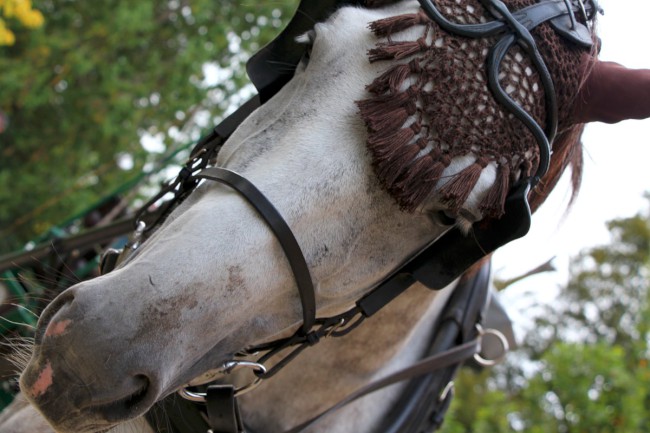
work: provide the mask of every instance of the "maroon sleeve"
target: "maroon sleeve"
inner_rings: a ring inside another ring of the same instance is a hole
[[[613,62],[591,61],[587,68],[591,68],[585,83],[580,91],[576,102],[575,117],[576,123],[596,122],[615,123],[628,119],[644,119],[650,117],[650,69],[628,69],[621,65]]]

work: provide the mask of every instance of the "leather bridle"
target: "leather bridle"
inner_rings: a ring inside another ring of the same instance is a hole
[[[502,36],[490,52],[487,68],[490,88],[495,98],[529,129],[539,145],[540,163],[536,173],[513,187],[507,197],[504,217],[483,222],[474,228],[472,236],[464,236],[456,229],[452,229],[418,253],[380,283],[351,309],[334,317],[317,318],[313,283],[303,254],[290,228],[269,200],[247,179],[225,168],[210,167],[223,143],[240,123],[255,109],[277,92],[292,76],[286,69],[286,63],[298,64],[304,48],[294,44],[295,36],[309,30],[314,20],[321,21],[337,8],[346,4],[364,5],[363,1],[326,0],[321,2],[302,0],[298,12],[282,34],[250,60],[247,67],[251,78],[258,88],[259,94],[216,127],[210,134],[199,142],[179,174],[142,208],[138,215],[140,237],[146,237],[150,230],[159,226],[169,212],[187,197],[202,180],[213,181],[228,185],[251,204],[279,241],[291,267],[299,291],[303,314],[302,324],[292,336],[245,350],[246,354],[260,351],[264,353],[256,362],[261,366],[272,357],[289,348],[294,348],[270,369],[260,368],[254,373],[261,379],[269,378],[306,348],[319,342],[322,338],[344,336],[418,281],[431,289],[441,289],[456,279],[472,265],[503,245],[526,234],[530,227],[531,215],[527,196],[549,169],[551,144],[557,131],[557,107],[552,79],[529,31],[547,20],[563,36],[582,46],[592,46],[591,31],[575,19],[575,14],[583,14],[586,22],[590,22],[599,9],[595,0],[545,0],[513,13],[499,0],[482,0],[494,17],[495,21],[474,25],[462,25],[449,22],[437,9],[433,0],[418,0],[429,17],[448,32],[471,38]],[[405,371],[364,388],[336,406],[332,410],[370,392],[401,380],[430,374],[435,370],[450,368],[446,384],[450,381],[456,368],[480,351],[480,336],[476,328],[487,298],[485,289],[474,289],[478,306],[468,318],[453,319],[460,325],[449,334],[439,330],[437,335],[459,346],[449,346]],[[498,79],[500,66],[507,52],[515,44],[519,44],[530,56],[542,81],[546,97],[547,117],[544,129],[502,89]],[[209,387],[205,397],[208,401],[208,412],[213,433],[244,431],[235,403],[236,392],[229,386]],[[175,195],[154,217],[148,210],[149,206],[170,192]],[[277,62],[266,62],[271,58],[283,58],[283,70],[271,70]],[[290,431],[295,433],[310,425],[313,420]],[[214,396],[216,404],[210,405],[210,395]],[[136,238],[133,244],[138,245],[142,239]]]

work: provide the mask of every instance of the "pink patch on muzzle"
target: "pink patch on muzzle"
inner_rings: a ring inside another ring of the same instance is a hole
[[[39,374],[37,379],[31,387],[27,391],[29,395],[33,398],[39,397],[45,393],[53,383],[53,370],[49,361]]]
[[[65,333],[66,329],[71,322],[72,324],[72,320],[67,319],[59,322],[54,322],[49,324],[47,328],[45,333],[45,337],[54,337],[59,336]]]

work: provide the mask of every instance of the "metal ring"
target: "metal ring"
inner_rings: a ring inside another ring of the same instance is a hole
[[[344,318],[340,318],[339,321],[330,328],[325,335],[325,337],[331,337],[334,332],[335,332],[343,326],[346,322]]]
[[[497,338],[502,348],[502,353],[494,359],[487,359],[481,356],[480,352],[474,355],[474,359],[480,366],[485,367],[491,367],[496,365],[501,362],[509,350],[509,343],[506,337],[503,333],[498,330],[494,329],[485,329],[481,326],[477,324],[477,329],[479,333],[479,337],[482,338],[487,335],[491,335]]]
[[[251,369],[258,373],[263,374],[267,372],[267,370],[265,366],[259,363],[248,361],[228,361],[223,364],[220,369],[223,375],[230,374],[238,370],[245,368]],[[190,391],[186,385],[177,391],[180,396],[185,399],[193,402],[206,403],[207,393]],[[254,389],[261,383],[262,379],[256,376],[250,383],[235,389],[235,397],[242,395]]]

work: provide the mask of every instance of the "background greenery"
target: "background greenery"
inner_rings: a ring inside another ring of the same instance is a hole
[[[12,25],[16,25],[27,28],[38,28],[42,26],[44,19],[40,10],[34,8],[30,0],[0,0],[0,46],[9,46],[14,44],[16,39],[15,34],[12,30]]]
[[[142,137],[151,135],[166,146],[149,146],[159,153],[198,138],[201,129],[213,126],[233,101],[232,96],[247,83],[243,67],[248,56],[275,36],[296,7],[297,1],[185,0],[112,0],[92,1],[70,0],[33,0],[33,7],[46,18],[41,26],[25,26],[6,6],[12,2],[21,3],[25,0],[0,0],[0,14],[15,36],[15,41],[0,46],[0,115],[8,125],[0,131],[0,254],[22,247],[26,242],[96,201],[161,156],[146,151],[140,143]]]
[[[197,139],[201,132],[217,123],[227,108],[240,102],[249,90],[242,66],[250,54],[272,38],[296,6],[297,1],[118,0],[0,0],[0,254],[12,251],[100,199],[177,148]],[[563,288],[556,304],[539,315],[520,349],[510,355],[506,364],[483,372],[463,371],[457,381],[457,395],[442,431],[449,433],[472,432],[650,432],[650,376],[648,365],[650,225],[648,211],[610,223],[611,244],[586,251],[573,261],[571,281]]]
[[[446,433],[558,432],[627,433],[650,431],[650,372],[648,366],[650,327],[649,281],[650,271],[650,212],[646,210],[634,216],[610,222],[611,243],[586,250],[572,261],[570,279],[552,306],[546,305],[534,322],[534,327],[522,339],[522,346],[508,356],[506,364],[489,371],[476,372],[465,369],[457,380],[457,395],[442,431]]]

